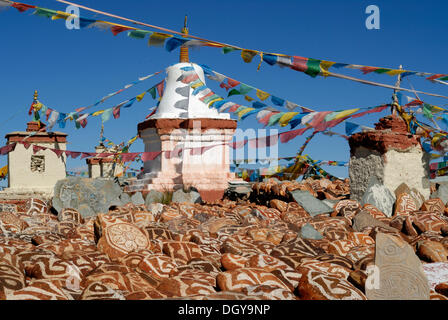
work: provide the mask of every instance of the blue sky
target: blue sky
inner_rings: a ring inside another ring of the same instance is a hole
[[[190,34],[247,48],[341,62],[394,68],[402,64],[406,69],[436,73],[448,73],[446,62],[448,20],[446,16],[448,3],[442,0],[422,1],[371,1],[349,0],[343,1],[253,0],[137,1],[78,0],[80,4],[148,23],[181,31],[184,15],[188,14]],[[30,118],[27,114],[35,90],[39,90],[39,99],[49,107],[66,113],[90,104],[144,75],[159,71],[179,61],[178,49],[170,53],[161,48],[148,47],[145,41],[128,38],[124,33],[114,37],[111,32],[95,29],[67,30],[62,20],[54,21],[12,9],[0,12],[0,98],[2,114],[0,121],[0,135],[24,129]],[[202,48],[190,51],[190,60],[210,67],[233,78],[304,106],[320,111],[374,106],[390,102],[393,91],[333,78],[312,78],[302,73],[265,64],[257,72],[258,60],[246,65],[237,52],[225,55],[217,48]],[[129,108],[122,110],[120,119],[112,119],[105,123],[105,136],[117,143],[128,140],[136,134],[137,123],[142,121],[156,102],[149,97]],[[341,138],[317,135],[305,151],[315,159],[349,161],[349,149],[347,141]],[[86,128],[77,130],[70,122],[63,131],[69,134],[69,151],[92,151],[98,141],[101,117],[90,118]],[[162,79],[161,75],[135,87],[99,106],[95,110],[108,108],[151,87]],[[409,81],[416,89],[447,95],[447,87],[416,77],[407,77],[402,86],[409,88]],[[365,8],[373,3],[380,8],[380,30],[368,30],[365,26],[366,15]],[[279,156],[294,156],[305,140],[307,134],[279,147]],[[393,85],[396,79],[387,75],[363,75],[358,71],[339,69],[343,73]],[[51,0],[28,1],[24,3],[65,12],[65,5]],[[371,126],[388,111],[357,119],[356,123]],[[261,128],[253,116],[239,123],[240,128]],[[81,10],[81,16],[106,20],[119,23],[123,22]],[[333,174],[342,177],[347,176],[347,168],[323,167]],[[448,103],[445,99],[421,96],[428,103],[442,106]],[[68,169],[85,166],[85,161],[68,159]],[[143,151],[143,144],[139,141],[131,147],[131,152]],[[344,133],[344,124],[335,127],[334,131]],[[212,83],[218,94],[226,94]],[[6,164],[6,157],[1,157],[0,165]],[[275,127],[281,131],[289,129]]]

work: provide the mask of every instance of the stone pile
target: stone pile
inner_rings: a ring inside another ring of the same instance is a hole
[[[137,205],[132,203],[112,207],[107,211],[91,217],[84,217],[77,209],[63,208],[57,212],[48,204],[37,199],[30,199],[26,206],[0,213],[0,299],[59,300],[128,300],[177,299],[214,300],[222,299],[253,300],[273,299],[282,300],[330,299],[365,300],[385,297],[392,299],[407,296],[406,288],[413,288],[412,297],[425,297],[444,300],[448,299],[448,210],[442,200],[435,198],[424,201],[416,194],[402,186],[397,191],[393,214],[389,217],[372,204],[345,199],[348,189],[346,181],[307,180],[303,183],[265,181],[253,189],[286,197],[297,191],[306,191],[318,201],[333,198],[330,212],[312,215],[304,209],[311,203],[288,202],[272,198],[266,207],[249,202],[224,200],[212,205],[203,205],[196,203],[182,203]],[[370,268],[376,264],[388,282],[397,280],[392,276],[399,273],[402,261],[411,261],[407,275],[415,274],[419,281],[417,286],[410,282],[402,281],[392,288],[382,286],[380,291],[371,292]]]

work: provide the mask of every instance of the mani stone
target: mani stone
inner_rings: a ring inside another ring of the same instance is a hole
[[[383,222],[376,219],[368,212],[364,210],[361,210],[353,219],[353,224],[352,228],[357,232],[361,232],[365,227],[381,227],[396,232],[397,230]]]
[[[181,189],[179,189],[173,193],[172,202],[185,203],[201,203],[201,200],[200,195],[198,192],[191,190],[187,192],[185,192]]]
[[[419,259],[415,254],[411,246],[401,239],[391,235],[382,233],[378,233],[376,237],[375,260],[375,269],[369,273],[366,283],[366,295],[369,300],[429,300],[430,290],[428,280],[424,272],[422,264]]]
[[[128,194],[123,192],[120,196],[120,201],[121,199],[122,205],[123,205],[127,204],[131,202],[131,198]]]
[[[438,187],[437,191],[432,194],[431,194],[430,198],[437,198],[441,199],[444,205],[446,205],[448,201],[448,184],[445,182],[443,182],[439,184],[439,189]]]
[[[145,200],[144,200],[142,195],[141,192],[138,192],[131,196],[131,202],[135,205],[140,205],[145,204]]]
[[[332,208],[327,205],[322,201],[314,197],[307,191],[297,190],[293,190],[295,191],[290,192],[295,201],[308,212],[311,216],[315,216],[320,214],[324,214],[333,212],[333,208]]]
[[[145,205],[148,209],[150,205],[150,204],[155,203],[161,203],[161,202],[163,198],[163,193],[159,191],[155,190],[150,190],[148,194],[146,195],[145,200]]]
[[[299,236],[304,239],[320,240],[323,239],[323,235],[312,226],[308,223],[303,226],[302,227],[299,233]]]
[[[72,208],[80,212],[83,217],[95,216],[99,213],[107,212],[111,206],[120,206],[122,203],[120,199],[122,192],[121,187],[111,179],[104,179],[102,178],[94,179],[75,177],[70,177],[59,181],[58,181],[54,188],[53,206],[58,212],[65,208]]]
[[[362,205],[368,204],[372,204],[385,214],[386,216],[391,217],[393,212],[393,207],[396,199],[394,195],[388,188],[381,184],[374,175],[371,179],[366,191],[361,201]]]

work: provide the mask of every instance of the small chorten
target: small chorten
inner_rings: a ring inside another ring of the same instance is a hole
[[[53,196],[54,186],[58,180],[66,179],[66,157],[63,152],[59,157],[56,153],[49,149],[33,152],[33,146],[40,146],[53,149],[66,150],[67,138],[67,134],[60,132],[46,132],[46,126],[40,120],[39,111],[43,105],[38,102],[38,94],[35,90],[33,102],[28,113],[34,112],[34,121],[28,122],[26,131],[17,131],[6,134],[7,144],[15,144],[14,149],[8,153],[8,188],[6,188],[0,193],[2,197],[33,196],[39,195],[44,198]]]
[[[400,184],[404,183],[410,188],[416,188],[427,200],[430,195],[429,168],[429,155],[422,149],[419,136],[409,133],[405,121],[400,117],[394,114],[382,118],[375,125],[375,130],[356,133],[349,137],[350,153],[349,171],[351,194],[351,198],[360,201],[369,184],[371,177],[374,176],[388,188],[393,193]]]

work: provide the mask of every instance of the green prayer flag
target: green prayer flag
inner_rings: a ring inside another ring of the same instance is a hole
[[[378,74],[387,73],[385,72],[391,71],[391,69],[381,68],[378,69],[374,71],[374,72]]]
[[[140,29],[136,29],[138,30],[133,30],[128,32],[128,36],[135,39],[144,39],[147,34],[151,34],[154,32],[142,30]]]
[[[151,95],[154,100],[156,97],[156,89],[157,88],[153,87],[149,89],[148,90],[148,91]]]
[[[33,14],[43,17],[49,18],[57,14],[57,12],[56,11],[42,8],[36,8],[35,12]]]
[[[223,47],[222,50],[223,53],[226,54],[234,51],[237,50],[237,49],[229,47]]]
[[[236,90],[238,89],[233,89],[228,93],[228,97],[229,97],[233,95],[239,95],[241,94],[240,91]]]
[[[431,119],[433,118],[432,110],[432,106],[426,103],[424,103],[423,108],[423,114],[426,118]]]
[[[305,73],[313,77],[316,77],[321,71],[320,65],[321,61],[322,60],[318,60],[310,58],[307,62],[307,71],[306,69]]]
[[[239,88],[239,91],[241,95],[245,95],[254,89],[253,87],[247,85],[242,83]]]

